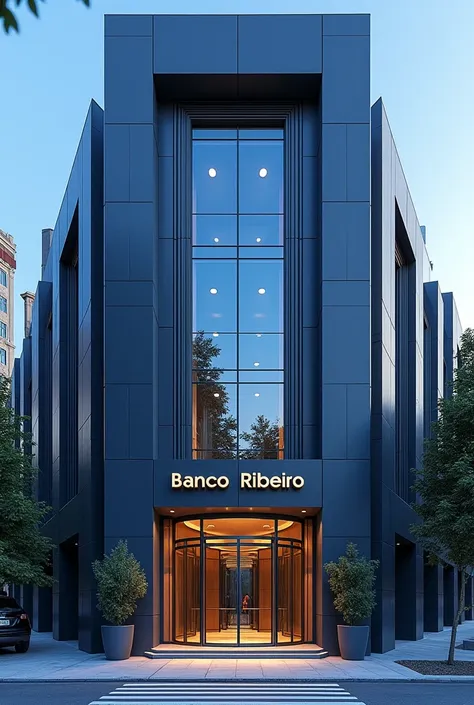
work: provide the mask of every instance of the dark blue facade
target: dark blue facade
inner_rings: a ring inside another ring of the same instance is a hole
[[[259,510],[307,513],[312,559],[308,577],[305,638],[337,654],[336,615],[322,565],[342,554],[349,540],[381,562],[377,585],[377,608],[372,621],[372,650],[385,651],[394,647],[395,638],[418,639],[425,629],[440,629],[446,609],[443,593],[456,578],[428,571],[408,529],[413,522],[409,469],[422,463],[423,438],[436,416],[436,400],[453,374],[453,359],[461,330],[451,293],[441,295],[437,282],[428,282],[431,272],[425,245],[381,101],[370,107],[370,19],[368,15],[228,16],[107,16],[105,26],[105,111],[91,105],[35,301],[31,336],[25,341],[20,368],[32,366],[30,390],[21,375],[19,398],[29,398],[39,471],[38,496],[52,504],[53,514],[45,528],[55,540],[53,595],[33,590],[35,624],[62,639],[78,638],[80,649],[100,650],[100,618],[96,610],[90,562],[124,538],[145,569],[150,588],[134,617],[136,654],[169,639],[166,540],[171,515],[230,508],[237,512]],[[193,460],[191,445],[192,423],[190,347],[191,249],[189,180],[191,127],[237,124],[278,125],[285,129],[285,459],[270,464],[252,460]],[[281,492],[238,489],[242,471],[303,476],[306,490]],[[217,494],[202,490],[184,495],[171,489],[172,474],[229,476],[231,486]]]

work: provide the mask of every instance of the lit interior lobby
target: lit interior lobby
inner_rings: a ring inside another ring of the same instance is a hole
[[[312,532],[312,520],[300,521],[291,517],[247,516],[223,516],[202,515],[198,518],[185,518],[174,523],[173,577],[171,595],[173,616],[172,641],[183,644],[225,646],[265,646],[301,643],[306,640],[304,606],[308,601],[311,566],[307,554],[313,540],[305,541],[304,536]]]

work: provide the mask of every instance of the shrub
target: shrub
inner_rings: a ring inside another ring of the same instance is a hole
[[[132,553],[128,551],[127,542],[121,539],[109,555],[105,555],[103,559],[94,561],[92,567],[97,583],[98,608],[107,622],[115,626],[121,625],[136,611],[137,601],[145,596],[148,586],[144,571]]]
[[[340,557],[337,562],[326,563],[324,567],[329,577],[329,584],[334,597],[334,606],[337,611],[342,614],[345,623],[349,626],[354,626],[369,618],[376,605],[374,584],[379,561],[369,560],[365,556],[360,557],[356,544],[348,543],[345,555]]]

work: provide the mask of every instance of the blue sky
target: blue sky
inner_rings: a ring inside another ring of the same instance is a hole
[[[0,226],[16,238],[18,267],[16,277],[16,344],[21,345],[23,322],[21,292],[35,289],[40,272],[41,228],[54,226],[91,97],[103,106],[103,13],[208,13],[369,12],[372,16],[372,102],[382,95],[421,225],[426,225],[428,250],[443,291],[454,290],[463,326],[474,326],[474,92],[471,85],[474,68],[474,2],[470,0],[345,0],[225,0],[193,0],[92,0],[90,10],[76,0],[51,0],[46,4],[40,3],[41,20],[31,18],[23,7],[17,12],[22,26],[20,36],[0,34],[0,107]]]

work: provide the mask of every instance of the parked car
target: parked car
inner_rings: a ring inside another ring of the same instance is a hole
[[[10,596],[0,594],[0,647],[10,646],[14,646],[17,653],[25,653],[28,649],[30,644],[31,626],[29,617],[15,599]]]

